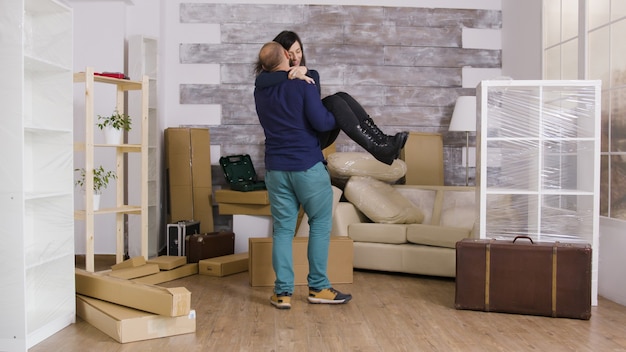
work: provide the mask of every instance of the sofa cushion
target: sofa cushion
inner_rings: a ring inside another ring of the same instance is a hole
[[[440,224],[443,226],[448,226],[472,229],[477,218],[477,209],[475,192],[457,191],[446,191],[444,194],[441,210],[441,215]]]
[[[438,191],[434,189],[421,189],[409,186],[403,185],[394,185],[393,187],[416,207],[421,211],[424,217],[422,224],[431,224],[432,222],[433,208],[435,203],[435,199]]]
[[[345,182],[352,176],[368,176],[382,181],[388,183],[393,183],[405,176],[407,169],[406,163],[402,160],[396,159],[391,165],[387,165],[374,158],[371,154],[362,152],[336,152],[328,156],[327,161],[327,165],[330,175],[333,179]]]
[[[432,246],[452,248],[455,248],[456,242],[461,240],[470,236],[471,229],[452,227],[448,227],[432,225],[412,224],[406,226],[406,235],[407,241],[411,243]]]
[[[406,230],[406,225],[400,224],[363,223],[355,223],[348,226],[348,234],[351,239],[356,242],[372,242],[379,243],[398,244],[407,243]]]
[[[390,185],[368,176],[352,176],[349,180],[344,190],[345,197],[370,219],[374,222],[379,223],[421,223],[424,218],[422,212]]]
[[[348,225],[355,223],[362,223],[369,222],[369,219],[361,212],[351,203],[342,201],[338,203],[334,211],[333,216],[333,223],[331,231],[331,236],[349,236],[348,231]]]

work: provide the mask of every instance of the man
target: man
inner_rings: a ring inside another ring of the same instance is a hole
[[[289,309],[294,288],[292,245],[300,205],[308,215],[310,228],[308,246],[309,273],[307,277],[309,289],[308,302],[313,303],[326,303],[335,304],[348,302],[352,297],[333,289],[327,276],[328,251],[332,224],[332,188],[317,136],[319,132],[329,131],[337,127],[334,117],[322,104],[319,93],[312,81],[302,77],[294,77],[299,79],[286,79],[289,71],[289,54],[279,43],[271,42],[264,45],[259,52],[259,65],[276,79],[256,80],[254,94],[257,113],[265,134],[265,162],[266,170],[265,181],[268,191],[273,221],[273,237],[272,260],[276,278],[273,294],[270,299],[271,304],[280,309]]]

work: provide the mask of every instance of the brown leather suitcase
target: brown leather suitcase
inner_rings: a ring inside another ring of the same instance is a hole
[[[187,263],[196,263],[204,259],[212,258],[232,254],[234,254],[234,245],[235,233],[228,231],[221,231],[219,232],[215,232],[200,234],[193,234],[185,237],[186,245],[185,244],[187,259]]]
[[[456,279],[455,308],[484,311],[582,319],[589,319],[591,315],[591,246],[587,244],[540,242],[533,243],[530,237],[520,235],[513,240],[465,239],[456,243]]]

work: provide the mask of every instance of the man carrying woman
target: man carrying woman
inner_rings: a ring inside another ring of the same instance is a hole
[[[271,42],[264,45],[259,53],[259,63],[263,70],[275,74],[277,79],[261,81],[256,79],[254,95],[257,114],[265,135],[265,181],[269,196],[273,228],[272,263],[275,274],[274,293],[270,298],[270,303],[280,309],[289,309],[294,288],[294,278],[292,244],[300,206],[308,216],[310,225],[307,254],[309,265],[307,280],[309,288],[308,302],[313,303],[340,304],[348,302],[353,296],[338,291],[331,287],[327,274],[328,253],[332,223],[332,203],[333,195],[329,176],[319,144],[318,133],[336,129],[335,117],[322,105],[317,89],[298,73],[295,80],[288,80],[289,56],[279,43]]]
[[[341,130],[378,160],[388,165],[392,164],[398,157],[408,138],[408,132],[400,132],[392,136],[383,133],[363,108],[355,99],[345,92],[339,92],[322,99],[322,103],[334,116],[339,128],[318,134],[322,150],[332,144]],[[258,61],[254,71],[257,75],[257,81],[266,84],[284,79],[303,79],[317,87],[317,91],[321,94],[320,77],[317,71],[307,69],[302,43],[298,35],[291,31],[283,31],[275,37],[273,41],[279,43],[288,52],[290,60],[290,66],[287,77],[281,76],[263,69]]]

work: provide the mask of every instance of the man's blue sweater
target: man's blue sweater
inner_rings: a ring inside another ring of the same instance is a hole
[[[303,171],[307,170],[317,163],[324,160],[320,147],[317,132],[324,132],[336,128],[335,118],[323,105],[316,85],[297,79],[289,80],[286,71],[279,71],[270,73],[264,72],[256,78],[254,94],[258,118],[265,133],[265,166],[267,170],[290,171]]]

